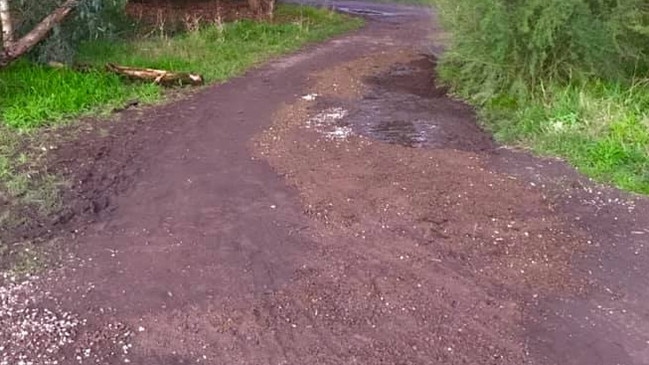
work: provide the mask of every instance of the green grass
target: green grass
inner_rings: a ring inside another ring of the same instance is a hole
[[[321,9],[291,5],[282,5],[277,8],[274,23],[259,23],[247,20],[229,24],[204,26],[200,30],[168,38],[162,37],[143,39],[121,44],[110,42],[95,42],[84,45],[81,50],[80,61],[92,64],[102,64],[108,62],[133,66],[185,71],[189,71],[202,74],[208,82],[222,81],[241,73],[253,65],[277,55],[298,49],[306,43],[323,40],[331,36],[359,27],[363,21]]]
[[[86,114],[104,112],[124,103],[127,99],[136,98],[144,101],[156,99],[160,93],[155,86],[148,84],[125,84],[118,76],[96,71],[83,73],[63,68],[59,69],[32,63],[25,61],[20,61],[4,69],[0,69],[0,119],[5,125],[13,128],[26,130],[45,125],[55,124],[70,118]]]
[[[649,82],[646,80],[629,85],[618,82],[602,81],[593,81],[583,84],[563,86],[557,85],[546,87],[543,94],[518,102],[504,95],[494,98],[483,106],[483,120],[498,140],[528,147],[541,154],[563,157],[582,172],[601,182],[610,183],[620,188],[639,193],[649,194]]]

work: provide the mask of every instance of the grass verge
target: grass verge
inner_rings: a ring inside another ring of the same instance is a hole
[[[157,86],[150,84],[125,84],[118,76],[103,72],[93,71],[83,73],[64,68],[54,68],[25,61],[19,61],[0,71],[0,120],[6,126],[24,131],[45,125],[58,124],[73,117],[85,114],[106,112],[132,98],[136,98],[146,101],[152,101],[160,96]]]
[[[100,65],[109,62],[139,67],[148,67],[164,69],[189,71],[202,74],[208,82],[221,81],[241,73],[253,65],[277,55],[295,50],[307,43],[323,40],[331,36],[359,27],[362,23],[360,19],[352,18],[326,10],[294,5],[282,5],[277,8],[274,23],[259,23],[247,20],[227,24],[211,24],[196,31],[169,38],[165,36],[118,44],[111,42],[94,42],[86,44],[81,50],[80,57],[81,62]]]
[[[631,84],[602,81],[590,81],[585,83],[549,86],[540,94],[518,102],[505,95],[499,95],[482,106],[484,121],[499,141],[530,148],[539,154],[562,157],[583,173],[601,182],[612,184],[620,188],[638,193],[649,194],[649,79]]]
[[[540,155],[560,157],[594,180],[636,193],[649,194],[649,80],[637,80],[631,83],[592,79],[588,81],[563,84],[546,85],[541,92],[523,96],[502,92],[491,95],[486,99],[462,88],[462,84],[455,84],[454,88],[459,96],[476,106],[482,123],[495,137],[499,142],[529,149]],[[452,85],[456,79],[443,64],[440,69],[441,77]]]

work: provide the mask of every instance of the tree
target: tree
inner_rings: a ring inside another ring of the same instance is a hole
[[[2,49],[0,52],[0,68],[5,67],[9,64],[29,51],[46,37],[51,30],[65,19],[79,3],[79,0],[67,0],[33,27],[30,31],[18,38],[16,38],[11,8],[8,0],[0,0],[0,24],[2,28]]]
[[[132,24],[126,16],[125,11],[126,0],[0,0],[0,4],[6,9],[3,13],[5,18],[10,20],[4,22],[0,20],[0,28],[10,36],[2,35],[0,46],[0,67],[4,66],[19,57],[24,56],[27,52],[30,60],[40,63],[47,63],[51,61],[66,63],[72,63],[78,47],[86,41],[98,39],[113,39],[122,35],[130,30]],[[19,45],[28,45],[29,47],[18,49]],[[9,26],[10,32],[2,23]],[[37,37],[28,37],[36,33]],[[30,40],[30,42],[21,42],[21,40]],[[13,57],[6,57],[9,53]]]

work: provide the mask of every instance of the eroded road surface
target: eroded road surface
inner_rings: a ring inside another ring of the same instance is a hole
[[[365,29],[311,48],[169,105],[126,114],[109,137],[98,137],[60,149],[61,156],[87,156],[97,187],[119,185],[118,194],[97,200],[115,209],[74,237],[74,254],[60,270],[9,290],[17,299],[32,291],[42,293],[10,318],[33,314],[22,338],[4,330],[6,363],[63,364],[448,364],[649,365],[649,200],[592,184],[559,161],[539,159],[498,145],[476,125],[473,111],[435,85],[434,70],[439,30],[428,10],[403,6],[333,2],[341,10],[369,17]],[[54,323],[45,331],[30,323]]]

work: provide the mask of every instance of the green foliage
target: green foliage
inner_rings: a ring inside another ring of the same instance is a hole
[[[626,83],[605,81],[591,81],[585,84],[561,85],[547,85],[544,97],[532,98],[513,107],[510,100],[503,96],[493,99],[481,108],[487,127],[492,130],[500,141],[529,146],[541,154],[562,156],[582,172],[599,180],[632,191],[649,194],[649,83],[639,82],[630,87]]]
[[[583,172],[597,179],[632,191],[649,194],[649,45],[649,2],[642,0],[437,0],[442,20],[453,36],[448,51],[441,61],[439,75],[460,96],[476,105],[486,126],[501,141],[531,147],[539,153],[562,156]]]
[[[438,0],[443,22],[453,34],[453,40],[449,51],[443,59],[443,76],[461,92],[478,102],[487,100],[496,93],[503,91],[519,95],[540,91],[544,83],[572,81],[596,76],[613,80],[627,79],[637,71],[646,71],[649,60],[649,9],[646,0]]]
[[[44,63],[49,61],[72,62],[79,42],[102,38],[114,38],[124,26],[126,20],[124,12],[126,0],[82,0],[69,18],[54,28],[50,36],[35,48],[30,54],[31,58],[37,62]],[[13,7],[18,13],[19,24],[17,26],[19,35],[29,31],[48,14],[63,2],[59,0],[19,0],[12,3]]]

